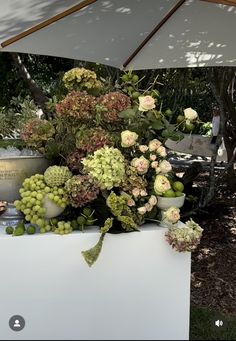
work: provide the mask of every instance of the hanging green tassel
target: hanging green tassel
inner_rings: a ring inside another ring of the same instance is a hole
[[[99,240],[95,246],[88,250],[84,251],[82,251],[82,254],[85,260],[90,267],[95,263],[99,256],[102,248],[105,235],[104,233],[100,236]]]
[[[109,230],[112,226],[113,222],[113,218],[108,218],[105,222],[103,227],[101,229],[101,235],[96,245],[90,249],[85,251],[82,251],[82,254],[85,260],[90,267],[95,263],[99,256],[102,249],[104,239],[105,235]]]

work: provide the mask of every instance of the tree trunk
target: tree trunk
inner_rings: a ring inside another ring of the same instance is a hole
[[[11,56],[14,64],[18,70],[20,75],[24,80],[28,87],[35,102],[42,110],[46,118],[49,119],[51,115],[51,114],[48,109],[46,104],[48,100],[48,98],[43,92],[43,91],[36,83],[32,78],[29,72],[23,62],[19,54],[15,53],[10,53]]]
[[[230,164],[228,168],[227,177],[227,181],[229,186],[232,190],[236,190],[236,171],[234,170],[233,163],[236,157],[234,152],[236,148],[236,112],[234,96],[235,96],[235,68],[230,68],[222,67],[220,68],[215,68],[210,70],[210,78],[214,95],[218,103],[219,103],[221,119],[221,132],[223,135],[225,145],[227,153],[228,161]]]

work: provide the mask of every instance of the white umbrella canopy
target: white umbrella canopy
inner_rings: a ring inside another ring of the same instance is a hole
[[[0,5],[0,41],[3,51],[17,52],[56,56],[101,63],[116,67],[136,70],[145,69],[187,67],[228,66],[236,66],[236,0],[211,0],[207,1],[197,0],[87,0],[80,1],[68,0],[1,0]]]

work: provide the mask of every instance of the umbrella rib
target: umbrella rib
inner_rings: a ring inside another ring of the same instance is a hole
[[[176,5],[171,8],[170,10],[163,18],[148,35],[140,44],[134,51],[127,59],[123,64],[123,68],[127,67],[127,66],[134,58],[147,43],[160,29],[169,19],[184,3],[187,0],[179,0]]]
[[[62,12],[38,24],[20,33],[1,43],[1,47],[3,48],[10,45],[35,32],[52,24],[61,19],[78,11],[84,8],[85,7],[90,5],[96,2],[98,0],[84,0],[78,4],[73,6]]]
[[[236,6],[236,0],[200,0],[202,1],[214,3],[219,4],[224,4],[230,6]]]

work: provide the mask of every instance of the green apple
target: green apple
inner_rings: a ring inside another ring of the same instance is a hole
[[[171,198],[175,197],[175,192],[171,189],[167,190],[166,192],[164,192],[163,196],[166,197],[170,197]]]
[[[175,191],[178,192],[183,192],[184,188],[184,187],[183,183],[179,181],[175,181],[172,186]]]

